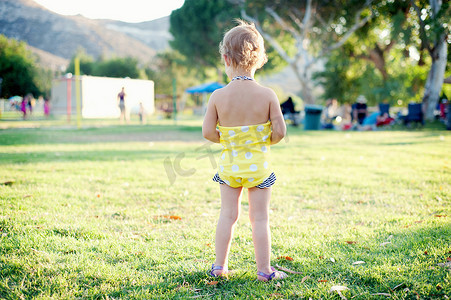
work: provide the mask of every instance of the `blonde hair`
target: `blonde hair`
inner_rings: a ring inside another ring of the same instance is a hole
[[[231,63],[234,68],[241,68],[247,71],[249,71],[254,68],[259,69],[268,61],[267,56],[265,51],[263,38],[256,28],[254,24],[249,24],[242,20],[237,19],[238,25],[227,32],[219,46],[221,56],[225,55],[231,59]]]

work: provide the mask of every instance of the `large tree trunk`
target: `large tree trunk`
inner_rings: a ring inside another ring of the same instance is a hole
[[[427,120],[434,120],[434,110],[438,102],[444,79],[444,75],[446,67],[447,61],[447,48],[446,39],[442,38],[434,48],[432,55],[432,63],[427,79],[425,86],[425,90],[423,98],[423,111]]]

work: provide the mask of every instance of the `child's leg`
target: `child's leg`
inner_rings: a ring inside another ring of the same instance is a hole
[[[216,255],[215,266],[223,266],[226,273],[228,266],[228,257],[234,225],[238,219],[240,211],[240,196],[243,188],[233,188],[225,184],[220,184],[221,196],[221,211],[217,226],[215,244]],[[212,272],[217,275],[224,272],[220,270]]]
[[[252,234],[255,251],[255,255],[257,266],[257,270],[266,274],[272,273],[270,266],[271,240],[269,225],[269,207],[271,192],[271,188],[260,189],[260,188],[255,187],[249,189],[249,216],[252,227]]]

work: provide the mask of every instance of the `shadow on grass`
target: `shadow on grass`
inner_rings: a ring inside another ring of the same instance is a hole
[[[303,262],[295,261],[277,262],[285,267],[294,270],[301,271],[302,275],[291,275],[280,284],[275,282],[265,283],[257,282],[254,274],[243,272],[228,279],[220,279],[212,278],[207,275],[207,266],[202,270],[188,270],[184,267],[180,268],[180,257],[168,258],[166,267],[154,269],[155,265],[137,269],[142,259],[128,252],[115,255],[116,262],[109,262],[109,253],[98,254],[90,266],[79,265],[76,270],[67,269],[64,264],[48,265],[46,255],[29,255],[32,251],[27,247],[33,247],[40,254],[42,249],[42,240],[47,237],[30,236],[29,242],[26,248],[16,241],[14,234],[26,235],[32,232],[23,232],[5,223],[1,228],[8,235],[0,252],[1,276],[5,280],[0,283],[0,296],[9,299],[17,298],[23,295],[27,297],[53,297],[69,287],[73,287],[72,295],[97,299],[107,296],[115,298],[180,299],[199,297],[212,299],[237,298],[266,298],[276,297],[291,298],[338,299],[337,295],[328,293],[332,285],[345,285],[351,290],[343,292],[345,296],[360,299],[381,299],[379,293],[385,293],[397,299],[433,298],[442,299],[451,293],[451,287],[446,280],[449,270],[438,265],[450,257],[451,227],[438,224],[405,228],[394,232],[384,232],[378,237],[351,244],[335,239],[325,246],[333,250],[336,261],[320,258],[315,253],[316,249],[307,248],[301,254],[307,258]],[[96,272],[94,276],[90,268],[107,265],[114,268],[117,261],[121,262],[116,275]],[[83,242],[86,237],[71,234],[67,237]],[[149,278],[149,283],[137,284],[142,276]],[[119,276],[123,267],[129,268],[126,273],[135,275]],[[62,236],[60,231],[47,231],[48,235]],[[24,258],[27,262],[27,268],[20,263]],[[204,259],[203,253],[197,253],[198,258]],[[364,264],[353,265],[357,261],[364,261]],[[388,239],[390,244],[380,245]],[[49,268],[42,268],[43,261]],[[77,260],[76,256],[67,258]],[[185,265],[192,265],[189,260]],[[16,259],[8,259],[11,255]],[[307,280],[301,281],[307,276]]]
[[[72,128],[65,129],[61,128],[28,128],[8,129],[0,130],[0,145],[20,145],[73,143],[74,144],[90,144],[102,142],[140,142],[163,141],[197,141],[202,140],[201,127],[197,126],[158,125],[145,125],[143,126],[114,126],[94,127],[77,130]]]
[[[69,162],[87,161],[100,162],[127,161],[146,160],[152,161],[155,160],[162,160],[167,157],[172,157],[177,155],[180,151],[176,149],[172,151],[168,150],[105,150],[97,151],[99,150],[85,151],[62,151],[48,152],[42,151],[27,153],[1,153],[0,165],[5,164],[23,164]]]

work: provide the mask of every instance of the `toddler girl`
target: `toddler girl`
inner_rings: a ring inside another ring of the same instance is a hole
[[[231,81],[227,86],[214,92],[210,97],[202,129],[204,138],[216,143],[220,143],[223,147],[219,160],[219,169],[213,180],[220,183],[221,201],[221,210],[216,231],[215,245],[216,259],[209,275],[216,276],[226,275],[228,271],[228,257],[234,225],[238,219],[240,210],[240,197],[243,187],[248,188],[249,204],[249,215],[252,227],[252,236],[254,245],[258,280],[264,281],[286,278],[286,274],[276,270],[270,266],[271,243],[269,225],[269,208],[271,188],[277,177],[270,171],[269,158],[270,145],[278,143],[285,137],[286,127],[277,97],[271,89],[259,85],[254,79],[254,73],[267,62],[263,39],[253,24],[238,20],[238,25],[226,33],[220,45],[220,50],[227,74]]]

